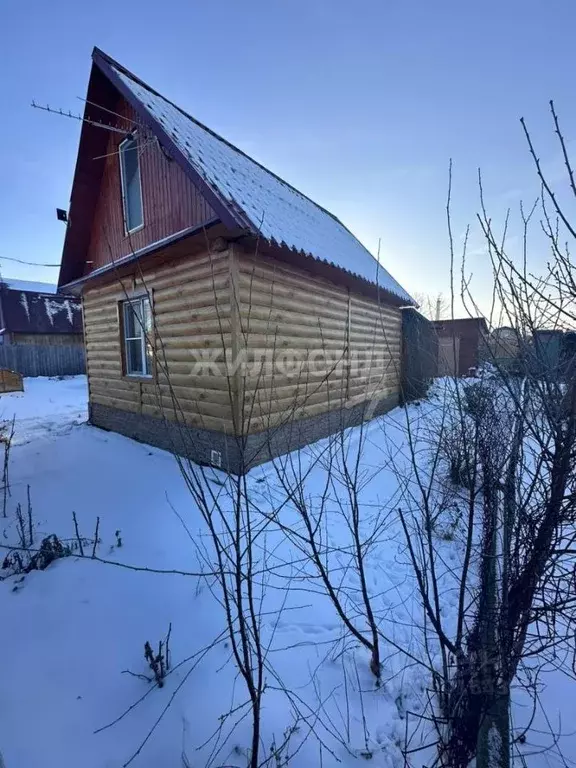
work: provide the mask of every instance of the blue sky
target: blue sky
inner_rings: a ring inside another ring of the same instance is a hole
[[[79,123],[31,109],[31,100],[81,112],[89,74],[91,49],[96,44],[161,92],[339,216],[374,253],[381,239],[381,260],[410,292],[449,291],[449,265],[445,210],[448,160],[454,161],[453,216],[457,239],[474,219],[478,206],[476,168],[482,167],[490,210],[497,220],[521,198],[532,201],[539,189],[520,128],[519,116],[526,117],[547,168],[556,176],[561,168],[548,113],[548,99],[554,98],[569,141],[576,135],[576,102],[574,98],[576,5],[572,0],[486,0],[479,2],[411,0],[220,0],[216,3],[175,0],[129,4],[102,0],[91,4],[68,0],[50,2],[3,0],[0,37],[3,65],[0,69],[3,119],[0,123],[0,255],[40,263],[59,263],[65,226],[56,220],[55,208],[68,205],[79,135]],[[473,227],[469,268],[474,273],[473,288],[482,307],[488,302],[487,261],[477,229]],[[3,276],[55,281],[57,270],[0,261]],[[536,252],[535,262],[545,263],[545,252]]]

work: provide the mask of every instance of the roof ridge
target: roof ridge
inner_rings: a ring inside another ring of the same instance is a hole
[[[282,183],[307,200],[320,210],[327,214],[347,230],[354,237],[356,237],[343,223],[337,216],[277,174],[255,159],[240,148],[187,112],[180,106],[155,89],[100,49],[95,46],[93,52],[93,59],[95,54],[103,58],[110,65],[119,70],[132,79],[144,88],[163,100],[179,111],[182,114],[215,138],[243,156]]]
[[[233,228],[240,227],[296,252],[302,252],[357,276],[412,304],[412,299],[381,262],[338,217],[241,149],[191,115],[104,52],[95,47],[92,54],[93,62],[131,104],[162,142],[171,147],[177,162],[199,188],[225,225]],[[171,111],[175,123],[181,122],[180,131],[196,133],[198,145],[193,152],[174,127],[165,126],[163,117]],[[236,171],[232,164],[244,165],[247,175],[243,182],[247,187],[239,187],[228,172],[226,163],[231,163],[229,171]],[[269,207],[272,212],[270,221],[261,218],[258,206]],[[200,148],[203,142],[214,145],[215,150],[208,149],[208,166]]]

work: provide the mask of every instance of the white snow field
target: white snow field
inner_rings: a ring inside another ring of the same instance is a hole
[[[52,532],[64,540],[74,539],[73,511],[82,537],[93,540],[96,520],[100,518],[98,557],[118,565],[90,559],[92,544],[85,544],[85,558],[74,555],[57,561],[43,571],[0,579],[0,752],[7,768],[168,768],[246,765],[251,729],[244,705],[247,693],[232,661],[218,589],[213,579],[179,574],[206,570],[214,560],[203,520],[171,454],[86,425],[86,378],[25,379],[25,393],[0,396],[0,418],[16,420],[10,470],[11,491],[5,520],[0,514],[0,563],[9,546],[17,543],[16,504],[26,505],[28,485],[33,509],[35,545]],[[384,504],[392,511],[380,529],[381,543],[368,558],[368,583],[384,640],[382,686],[376,687],[366,651],[343,633],[342,624],[319,585],[302,580],[294,548],[273,525],[266,539],[266,558],[276,563],[261,604],[261,630],[267,652],[266,689],[263,696],[263,757],[288,739],[281,759],[294,768],[372,765],[376,768],[432,765],[433,750],[415,751],[406,764],[400,748],[407,734],[414,750],[431,735],[417,725],[416,715],[426,704],[430,682],[425,670],[401,651],[424,659],[420,630],[423,618],[400,527],[393,513],[402,481],[391,465],[401,466],[406,446],[405,411],[398,409],[369,425],[362,460],[362,512],[369,524]],[[555,673],[546,678],[542,698],[549,720],[567,733],[553,750],[526,758],[529,767],[572,765],[576,761],[571,682]],[[143,653],[146,640],[156,647],[171,625],[172,670],[161,689],[137,676],[149,673]],[[281,494],[274,468],[268,464],[249,473],[246,493],[261,510],[271,509]],[[450,583],[450,564],[457,564],[461,545],[457,535],[437,540],[447,567],[442,579],[442,600],[446,621],[451,621],[456,598]],[[333,544],[345,544],[348,534],[336,500],[327,535]],[[324,472],[319,461],[305,482],[310,499],[322,493]],[[435,400],[408,407],[414,424],[425,422]],[[293,455],[305,465],[325,446],[324,442]],[[224,493],[223,476],[209,470],[213,492]],[[351,590],[358,584],[355,574],[344,570],[341,582]],[[535,750],[551,741],[545,732],[532,738]],[[517,707],[517,723],[528,721],[531,712]],[[359,429],[350,434],[351,451],[359,439]],[[290,510],[284,511],[283,524],[291,524]]]

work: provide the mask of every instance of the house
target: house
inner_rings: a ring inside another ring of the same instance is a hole
[[[497,366],[499,369],[513,373],[520,371],[521,367],[521,352],[523,352],[525,347],[521,331],[509,326],[500,326],[492,330],[488,337],[486,354],[487,360]]]
[[[0,280],[0,345],[76,345],[83,346],[83,334],[81,304],[77,297],[66,295],[56,295],[56,285],[5,278]]]
[[[531,372],[538,375],[555,375],[559,369],[561,361],[565,358],[564,349],[565,344],[564,340],[565,334],[564,330],[555,328],[556,329],[538,329],[534,330],[527,346],[526,354],[528,359],[528,367]]]
[[[438,336],[438,375],[443,376],[455,375],[459,376],[468,375],[471,369],[476,369],[486,348],[486,342],[488,335],[488,327],[484,317],[469,317],[465,318],[435,321],[432,324]]]
[[[94,48],[58,288],[83,296],[91,423],[235,472],[310,442],[398,404],[400,391],[401,307],[415,302],[338,219],[162,96],[100,50]]]

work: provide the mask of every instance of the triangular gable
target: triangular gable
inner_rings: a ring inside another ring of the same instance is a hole
[[[380,287],[407,303],[414,302],[400,285],[338,219],[166,99],[100,50],[94,49],[94,62],[118,89],[187,173],[228,228],[244,228],[275,244],[331,264]]]
[[[94,63],[90,80],[71,199],[69,222],[66,235],[59,284],[63,287],[143,252],[155,250],[159,244],[185,237],[193,231],[210,226],[218,221],[218,217],[189,177],[156,140],[155,133],[149,129],[111,81]],[[143,192],[145,226],[127,237],[124,224],[118,156],[119,145],[134,128],[141,134],[141,181]]]
[[[92,103],[106,107],[110,91],[119,92],[137,114],[139,120],[158,140],[184,172],[223,224],[230,230],[242,230],[265,239],[272,244],[334,266],[383,289],[401,303],[415,303],[402,287],[338,219],[238,149],[174,105],[100,50],[95,47],[85,114],[85,118],[106,122],[109,117]],[[87,252],[90,235],[89,217],[93,215],[100,187],[102,165],[92,160],[99,152],[104,153],[106,131],[83,123],[69,216],[74,225],[67,229],[59,285],[65,285],[81,276],[76,259]]]
[[[92,219],[100,189],[100,183],[104,166],[104,160],[93,160],[105,154],[109,135],[104,129],[95,127],[83,121],[73,181],[68,217],[69,221],[66,231],[58,284],[64,286],[81,276],[90,241]],[[90,74],[83,119],[107,123],[110,116],[94,105],[106,107],[109,102],[111,86],[110,82],[94,64]]]

